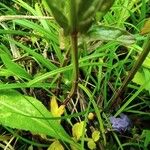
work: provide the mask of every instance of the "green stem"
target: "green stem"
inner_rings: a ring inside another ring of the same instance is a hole
[[[142,52],[136,61],[134,65],[130,71],[128,75],[123,82],[123,84],[122,85],[114,95],[110,101],[110,103],[107,108],[108,109],[112,108],[110,109],[113,110],[116,105],[117,103],[117,105],[122,104],[120,103],[124,100],[119,97],[122,95],[122,94],[124,90],[132,79],[133,79],[134,76],[143,63],[150,51],[150,36],[149,36],[146,42],[143,47],[143,51]]]
[[[73,71],[73,75],[72,86],[71,90],[63,104],[66,105],[74,95],[75,93],[76,95],[78,84],[78,76],[79,72],[78,57],[78,41],[77,32],[73,32],[75,33],[71,34],[71,41],[72,49],[71,47],[72,55]]]

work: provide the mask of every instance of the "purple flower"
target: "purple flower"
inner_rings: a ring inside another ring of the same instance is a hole
[[[124,132],[130,129],[131,125],[131,120],[127,117],[128,116],[124,114],[120,114],[120,117],[116,118],[117,117],[112,116],[109,118],[112,125],[113,130],[120,132]]]

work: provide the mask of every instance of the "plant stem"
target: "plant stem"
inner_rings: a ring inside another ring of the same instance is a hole
[[[148,38],[143,47],[143,51],[142,52],[138,58],[130,71],[128,75],[123,82],[122,86],[119,88],[110,101],[110,103],[107,108],[108,109],[112,108],[110,109],[112,110],[114,109],[116,105],[120,105],[123,100],[123,99],[120,98],[120,97],[122,94],[124,90],[132,79],[133,79],[134,76],[143,63],[150,51],[150,36],[148,36]]]
[[[79,68],[78,61],[78,39],[77,34],[79,33],[75,32],[71,34],[71,43],[72,49],[71,47],[72,55],[73,71],[73,75],[72,86],[71,90],[64,102],[63,104],[66,105],[74,95],[74,93],[75,95],[77,91],[78,81]]]

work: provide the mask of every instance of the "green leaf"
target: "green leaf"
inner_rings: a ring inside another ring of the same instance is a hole
[[[88,31],[87,35],[89,38],[89,39],[93,40],[97,40],[112,41],[116,41],[122,44],[127,45],[133,44],[135,41],[135,40],[132,34],[131,34],[124,30],[114,27],[109,26],[97,25],[98,26],[94,26]]]
[[[92,24],[94,16],[95,16],[97,11],[99,11],[101,17],[107,12],[112,5],[114,1],[115,0],[106,0],[108,1],[100,0],[50,0],[45,0],[51,10],[54,17],[60,26],[64,29],[66,34],[70,34],[76,32],[85,33],[89,28]],[[70,6],[70,7],[68,10],[68,6]]]
[[[10,71],[7,69],[0,69],[0,76],[6,76],[4,77],[14,76],[16,74],[14,74]]]
[[[150,145],[150,130],[143,130],[142,135],[141,134],[142,138],[146,139],[144,141],[144,146],[145,148],[148,147],[149,143]]]
[[[148,56],[147,56],[142,65],[143,66],[149,69],[150,69],[150,57]],[[137,60],[137,57],[136,58]]]
[[[33,50],[26,46],[14,40],[9,39],[11,40],[10,41],[14,43],[18,46],[24,50],[29,54],[33,56],[38,62],[39,63],[43,65],[41,66],[43,66],[49,69],[49,70],[53,70],[57,68],[56,66],[47,59],[46,58],[45,59],[43,55],[39,54]],[[8,40],[7,37],[6,39]]]
[[[8,72],[11,72],[18,77],[21,78],[28,80],[32,79],[32,76],[25,71],[21,66],[16,63],[12,61],[8,54],[2,50],[0,50],[0,56],[4,64],[8,70]]]
[[[143,68],[144,75],[145,79],[146,82],[147,80],[147,86],[144,88],[149,91],[150,94],[150,82],[148,82],[150,77],[150,70],[145,68]]]
[[[0,90],[0,124],[13,128],[21,129],[39,134],[43,134],[48,135],[57,139],[61,139],[72,144],[74,144],[73,140],[71,140],[69,136],[62,127],[57,121],[58,120],[53,120],[52,114],[47,110],[41,102],[32,97],[22,95],[18,92],[13,90]]]
[[[78,2],[81,0],[70,0],[70,16],[71,28],[71,32],[77,32],[78,18],[77,14],[78,6]]]
[[[78,17],[79,21],[84,20],[85,20],[86,23],[86,20],[84,19],[88,19],[92,14],[93,16],[93,14],[95,10],[94,4],[93,6],[94,1],[88,0],[89,1],[85,0],[81,0],[78,7]]]
[[[64,13],[65,1],[63,0],[45,0],[45,1],[48,5],[51,10],[53,15],[55,19],[58,23],[65,31],[66,35],[68,32],[69,28],[69,24],[68,19]]]
[[[145,90],[149,91],[150,94],[150,84],[149,80],[150,74],[150,70],[146,68],[143,68],[142,71],[138,71],[135,75],[132,81],[137,84],[140,85],[142,85],[147,82],[147,85],[145,86]]]
[[[71,1],[70,2],[71,11],[70,13],[71,21],[71,25],[72,31],[77,31],[83,33],[85,33],[90,27],[92,25],[93,19],[96,14],[96,12],[100,12],[99,17],[101,17],[102,18],[103,16],[109,9],[112,5],[114,1],[114,0],[96,0],[90,1],[92,0],[73,0]]]
[[[147,147],[150,143],[150,130],[146,130],[145,140],[144,143],[144,147]]]
[[[133,82],[137,84],[142,85],[145,83],[144,73],[139,71],[135,74],[135,75],[133,79],[132,80]]]
[[[95,13],[95,8],[93,4],[94,3],[96,2],[92,1],[83,0],[81,1],[80,1],[77,14],[78,16],[78,26],[79,30],[81,33],[85,33],[89,28],[92,24],[93,20],[92,20]]]
[[[38,25],[38,24],[28,20],[13,20],[13,22],[24,27],[26,27],[34,30],[34,32],[38,33],[41,37],[45,37],[44,38],[52,41],[53,42],[58,44],[58,37],[52,32],[46,29],[45,29],[40,25]]]
[[[99,8],[98,8],[100,12],[107,12],[113,4],[115,0],[100,0],[102,1],[98,3],[100,3]]]
[[[102,0],[100,3],[100,5],[98,9],[99,10],[98,13],[98,18],[99,20],[106,14],[113,4],[115,0]]]

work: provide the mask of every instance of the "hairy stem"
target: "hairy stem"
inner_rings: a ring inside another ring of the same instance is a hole
[[[120,105],[123,100],[123,99],[120,98],[120,97],[122,94],[124,90],[132,79],[133,79],[134,76],[138,70],[139,69],[146,58],[150,51],[150,36],[149,36],[143,47],[143,51],[142,52],[138,58],[130,71],[128,75],[123,82],[122,86],[119,88],[110,101],[110,103],[107,108],[108,109],[112,108],[111,109],[111,110],[115,108],[116,105]]]
[[[71,36],[71,41],[72,49],[71,47],[72,55],[73,71],[73,75],[72,86],[71,90],[64,102],[63,104],[66,105],[74,95],[77,91],[78,81],[79,66],[78,63],[78,41],[77,32],[74,32]]]

